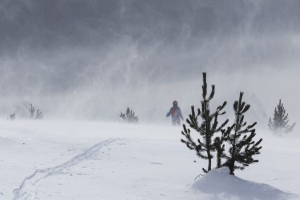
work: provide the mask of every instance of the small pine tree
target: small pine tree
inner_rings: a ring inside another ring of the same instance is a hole
[[[234,103],[235,118],[235,122],[232,126],[227,128],[227,130],[223,129],[222,134],[223,140],[228,142],[230,145],[229,152],[229,156],[224,153],[219,156],[226,158],[226,162],[222,166],[228,166],[230,171],[230,175],[234,175],[234,170],[239,169],[243,170],[246,167],[253,163],[258,162],[258,160],[253,160],[253,156],[260,153],[261,146],[259,147],[260,142],[261,144],[262,138],[257,142],[252,141],[256,134],[253,128],[256,124],[256,122],[249,126],[245,127],[247,124],[244,120],[244,114],[249,110],[250,106],[248,103],[247,105],[242,101],[243,95],[243,91],[240,94],[239,100]]]
[[[127,108],[126,112],[125,114],[121,113],[120,116],[123,120],[124,122],[131,123],[136,123],[138,122],[138,118],[133,111],[134,110],[130,110],[130,108]]]
[[[296,123],[291,124],[293,125],[288,125],[289,120],[288,119],[288,115],[285,110],[283,104],[280,99],[278,106],[277,104],[277,107],[274,111],[274,116],[272,121],[270,117],[269,119],[268,126],[269,126],[269,130],[270,130],[275,134],[280,135],[283,133],[287,133],[292,132],[294,127],[295,127]]]
[[[24,103],[24,105],[28,110],[30,114],[30,118],[33,119],[42,119],[43,117],[43,115],[40,109],[38,109],[36,110],[34,106],[31,104],[30,105],[29,109]]]
[[[34,118],[35,109],[32,104],[30,104],[30,108],[28,108],[30,114],[30,118]]]
[[[183,125],[183,131],[181,132],[186,138],[186,140],[181,139],[181,142],[185,143],[188,148],[196,151],[196,153],[200,158],[208,160],[208,165],[207,169],[201,168],[206,173],[211,170],[212,166],[212,159],[213,157],[212,152],[216,151],[216,146],[213,141],[214,134],[218,132],[227,124],[228,120],[225,121],[222,125],[218,127],[218,116],[226,113],[222,111],[225,106],[227,102],[225,101],[222,106],[217,107],[215,112],[211,113],[209,103],[213,99],[215,92],[215,87],[216,86],[212,85],[212,90],[209,96],[207,98],[207,92],[206,73],[203,73],[202,99],[201,103],[202,107],[197,112],[197,116],[195,113],[194,106],[191,107],[191,113],[186,121],[192,129],[196,131],[202,136],[203,140],[197,139],[198,144],[192,139],[190,133],[190,129],[187,129],[185,125]],[[201,124],[198,123],[199,115],[202,120]]]
[[[42,112],[38,109],[37,108],[36,115],[36,119],[42,119],[43,117],[43,116]]]
[[[14,121],[15,119],[15,115],[17,114],[13,113],[15,114],[11,114],[7,119],[8,120]]]

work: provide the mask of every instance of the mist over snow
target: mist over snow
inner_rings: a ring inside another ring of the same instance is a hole
[[[259,1],[255,0],[246,1],[234,0],[225,1],[167,0],[125,0],[84,0],[25,0],[2,0],[0,4],[0,77],[1,115],[5,118],[15,111],[19,118],[27,116],[23,104],[31,103],[42,110],[46,119],[119,120],[118,115],[128,107],[132,108],[140,118],[140,122],[169,123],[165,116],[173,100],[177,99],[185,117],[189,114],[191,105],[200,106],[202,76],[202,72],[208,72],[208,85],[216,84],[216,96],[213,102],[214,107],[226,100],[229,104],[225,109],[228,113],[227,119],[232,117],[232,104],[238,97],[239,91],[245,91],[245,101],[252,105],[248,115],[250,121],[259,121],[259,125],[264,126],[281,98],[292,122],[299,120],[300,111],[297,105],[300,99],[297,90],[299,84],[300,38],[299,34],[300,2],[296,0],[287,2],[278,0]]]

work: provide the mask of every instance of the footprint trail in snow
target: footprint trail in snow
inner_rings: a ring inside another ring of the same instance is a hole
[[[65,169],[73,166],[78,164],[84,160],[88,159],[104,147],[120,139],[108,139],[106,140],[98,143],[94,145],[88,149],[84,152],[74,157],[68,161],[55,167],[38,170],[37,170],[32,174],[24,179],[17,189],[14,189],[13,192],[14,196],[13,200],[24,200],[35,199],[36,193],[36,189],[37,183],[44,179],[48,178],[47,177],[59,174]]]

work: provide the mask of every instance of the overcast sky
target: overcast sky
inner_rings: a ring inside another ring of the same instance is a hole
[[[296,78],[295,73],[299,73],[300,49],[300,1],[264,0],[232,0],[226,1],[194,0],[52,0],[1,0],[0,5],[0,96],[5,97],[5,105],[24,101],[35,102],[49,111],[49,105],[56,105],[51,110],[60,110],[60,115],[75,109],[70,115],[79,115],[95,116],[99,113],[110,113],[107,109],[99,109],[99,104],[109,105],[115,108],[114,112],[133,102],[135,97],[140,102],[147,97],[149,105],[157,107],[156,103],[149,100],[149,91],[160,90],[160,96],[152,95],[152,99],[166,101],[186,95],[185,103],[190,106],[189,100],[201,98],[184,92],[183,84],[192,81],[201,85],[201,73],[206,70],[217,84],[223,85],[232,79],[231,87],[238,91],[240,85],[249,90],[265,103],[270,99],[261,97],[267,90],[273,90],[272,85],[280,74],[285,74],[280,81],[288,83]],[[258,87],[269,80],[268,89],[260,90],[256,93],[253,85]],[[145,115],[149,115],[141,103],[138,107]],[[274,102],[287,93],[274,96]],[[173,92],[171,96],[165,95],[169,89]],[[292,86],[291,83],[284,86],[279,90]],[[67,105],[61,105],[61,101],[68,102]],[[126,103],[120,103],[120,96]],[[299,95],[294,94],[294,98],[299,99]],[[179,85],[174,89],[171,85]],[[161,114],[156,110],[156,116]],[[259,85],[256,80],[260,80]]]

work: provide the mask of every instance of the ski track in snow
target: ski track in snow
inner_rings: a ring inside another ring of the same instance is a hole
[[[21,200],[38,199],[34,196],[36,196],[36,187],[37,183],[44,179],[48,178],[47,177],[59,174],[65,169],[71,167],[80,163],[80,162],[89,158],[96,153],[103,147],[108,145],[120,139],[108,139],[106,140],[98,143],[94,145],[88,149],[84,152],[74,157],[68,161],[64,163],[54,167],[45,169],[37,170],[32,174],[24,179],[17,189],[14,189],[13,192],[14,196],[13,200]]]

